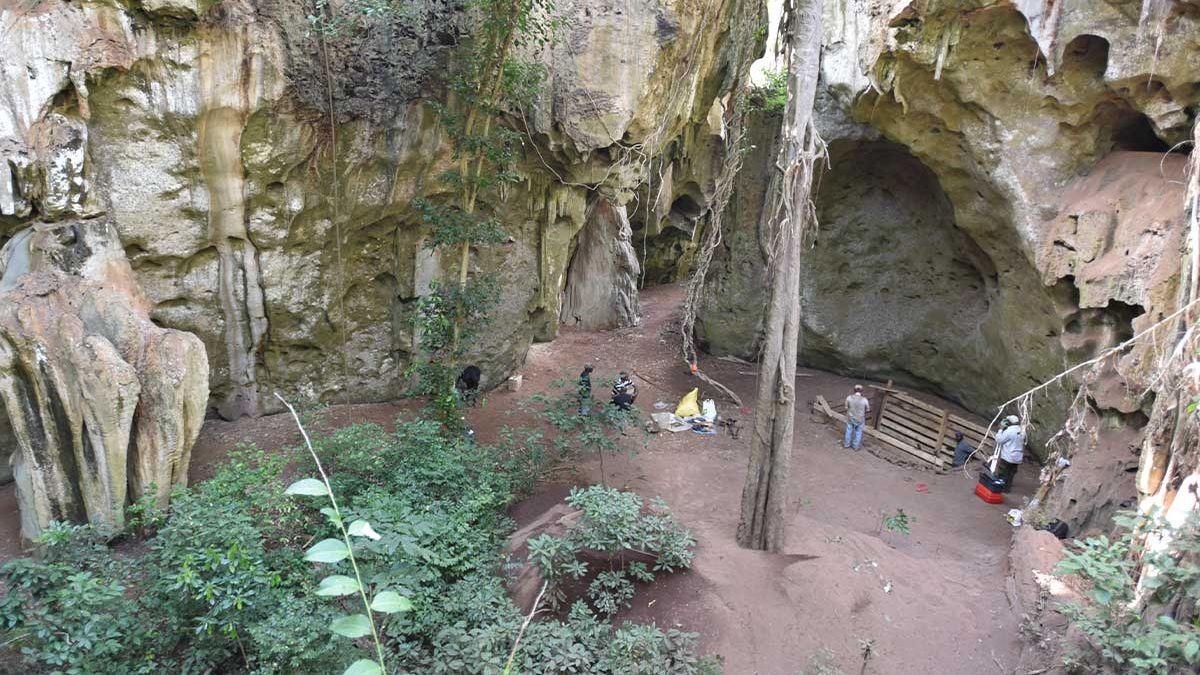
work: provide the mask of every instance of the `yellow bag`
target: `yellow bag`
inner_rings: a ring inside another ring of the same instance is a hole
[[[682,419],[699,415],[701,411],[698,402],[698,388],[694,388],[681,399],[674,413],[677,417]]]

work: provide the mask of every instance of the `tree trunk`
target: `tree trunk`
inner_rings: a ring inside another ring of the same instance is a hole
[[[794,0],[785,5],[784,24],[780,37],[789,70],[788,91],[789,97],[777,167],[783,174],[777,233],[772,251],[772,279],[763,352],[759,365],[758,395],[750,456],[736,541],[743,547],[776,552],[784,548],[795,412],[795,377],[800,321],[800,277],[801,255],[807,232],[813,224],[813,210],[810,198],[814,164],[819,154],[819,141],[811,124],[819,68],[822,9],[821,0]]]

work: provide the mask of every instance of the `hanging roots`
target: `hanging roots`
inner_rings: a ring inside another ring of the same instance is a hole
[[[740,397],[729,388],[700,370],[694,339],[694,330],[698,307],[704,292],[708,271],[717,248],[721,245],[724,214],[743,160],[742,141],[744,137],[743,96],[740,91],[733,97],[732,115],[725,143],[725,161],[716,179],[714,194],[709,209],[710,216],[704,240],[691,277],[688,281],[681,325],[682,355],[694,375],[722,392],[740,407],[744,405]]]
[[[713,195],[707,208],[708,218],[703,241],[687,284],[681,324],[681,353],[692,374],[721,392],[738,406],[743,408],[744,404],[735,392],[700,369],[694,334],[698,310],[704,295],[709,270],[716,251],[723,241],[723,228],[726,209],[732,196],[745,154],[745,102],[748,72],[751,61],[738,55],[735,59],[738,68],[725,126],[724,161],[714,183]],[[752,3],[743,2],[732,39],[740,47],[754,43],[757,29],[757,16]]]

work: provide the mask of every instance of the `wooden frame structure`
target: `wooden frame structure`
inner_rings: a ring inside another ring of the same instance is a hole
[[[890,380],[886,386],[869,385],[883,394],[873,404],[872,412],[864,429],[864,434],[939,470],[949,465],[953,458],[955,445],[954,432],[960,431],[971,445],[982,449],[984,456],[990,456],[994,447],[994,439],[986,434],[986,427],[919,399],[901,390],[894,388]],[[815,408],[834,420],[845,423],[844,404],[833,406],[822,395],[815,399]]]

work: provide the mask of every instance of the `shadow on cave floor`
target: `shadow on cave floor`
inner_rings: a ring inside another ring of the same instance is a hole
[[[778,556],[739,549],[733,542],[750,439],[751,413],[718,398],[721,414],[741,419],[745,430],[737,441],[725,434],[708,438],[689,433],[653,435],[636,455],[609,457],[606,467],[610,484],[664,499],[698,538],[695,568],[640,590],[633,607],[618,617],[699,632],[703,650],[722,655],[728,673],[796,673],[820,650],[830,649],[843,669],[859,670],[859,639],[870,639],[893,673],[956,672],[948,664],[962,664],[963,671],[994,668],[993,658],[1015,665],[1019,651],[1017,624],[1004,595],[1005,563],[1011,529],[1004,519],[1005,507],[985,505],[972,495],[974,479],[959,472],[943,474],[895,465],[871,453],[842,450],[839,431],[809,409],[815,395],[843,398],[854,381],[827,373],[807,370],[799,380],[789,555]],[[642,298],[643,323],[637,327],[596,333],[565,328],[557,341],[534,346],[523,369],[524,385],[520,392],[492,391],[485,405],[467,413],[483,442],[494,439],[502,427],[524,422],[519,401],[549,388],[554,379],[574,376],[584,362],[594,362],[599,378],[627,368],[641,374],[639,406],[647,412],[657,400],[673,403],[696,383],[677,355],[677,314],[683,288],[672,285],[647,289]],[[269,452],[299,441],[289,416],[276,415],[254,419],[206,422],[194,454],[192,480],[203,480],[237,443],[252,442]],[[518,525],[538,517],[569,485],[599,481],[598,463],[592,458],[566,471],[552,471],[536,493],[510,510]],[[398,415],[409,416],[421,406],[415,400],[393,403],[331,407],[318,418],[324,430],[366,420],[389,426]],[[751,366],[705,358],[702,365],[752,404],[755,381]],[[0,556],[14,555],[17,524],[12,485],[0,489],[9,516],[0,527]],[[911,535],[880,532],[881,514],[903,509],[913,520]],[[1020,473],[1016,493],[1029,494],[1037,481],[1033,470]]]

